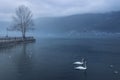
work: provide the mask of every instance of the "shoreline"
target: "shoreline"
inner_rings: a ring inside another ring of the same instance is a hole
[[[1,37],[0,40],[0,47],[2,47],[13,44],[22,43],[29,43],[37,41],[36,40],[34,37],[30,36],[31,37],[27,37],[24,39],[21,37]]]

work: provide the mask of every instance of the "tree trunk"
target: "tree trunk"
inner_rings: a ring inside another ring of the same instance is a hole
[[[22,26],[22,36],[24,41],[26,37],[26,29],[25,31],[26,27],[24,23]]]
[[[26,37],[25,32],[22,32],[23,41],[24,40],[25,40]]]

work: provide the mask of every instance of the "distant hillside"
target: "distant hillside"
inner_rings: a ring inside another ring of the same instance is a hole
[[[49,32],[52,33],[62,33],[74,31],[79,32],[97,31],[104,32],[120,32],[120,12],[111,12],[111,13],[95,14],[85,14],[75,15],[64,17],[47,18],[40,18],[35,21],[37,27],[37,31],[49,33]]]
[[[101,35],[101,34],[103,35],[107,33],[110,33],[111,36],[111,33],[119,33],[120,31],[120,10],[119,12],[115,12],[99,14],[81,14],[69,16],[59,17],[53,17],[39,18],[34,20],[35,24],[35,28],[36,30],[32,32],[30,30],[29,33],[32,34],[34,33],[34,35],[38,34],[40,34],[41,37],[42,36],[58,36],[56,37],[63,36],[78,36],[78,37],[82,35],[83,36],[87,35],[85,36],[95,35],[93,34]],[[0,36],[6,35],[7,33],[6,28],[9,27],[10,27],[11,22],[0,21],[0,25],[1,29],[0,32]],[[15,35],[20,34],[21,36],[21,33],[12,32],[8,32],[10,36],[11,35]],[[38,35],[36,35],[38,36],[40,36]]]

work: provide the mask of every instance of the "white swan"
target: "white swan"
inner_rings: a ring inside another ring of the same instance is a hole
[[[72,64],[76,64],[80,65],[84,63],[84,59],[83,57],[81,61],[77,61]]]
[[[87,69],[86,62],[85,60],[85,64],[86,65],[82,66],[75,67],[75,69],[80,70],[86,70]]]
[[[119,72],[115,70],[114,73],[114,74],[118,74]]]
[[[114,66],[115,65],[110,65],[110,68],[113,68]]]

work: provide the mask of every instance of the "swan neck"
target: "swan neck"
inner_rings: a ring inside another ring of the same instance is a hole
[[[84,59],[82,59],[82,62],[84,62]]]
[[[85,61],[85,68],[87,68],[86,63]]]

